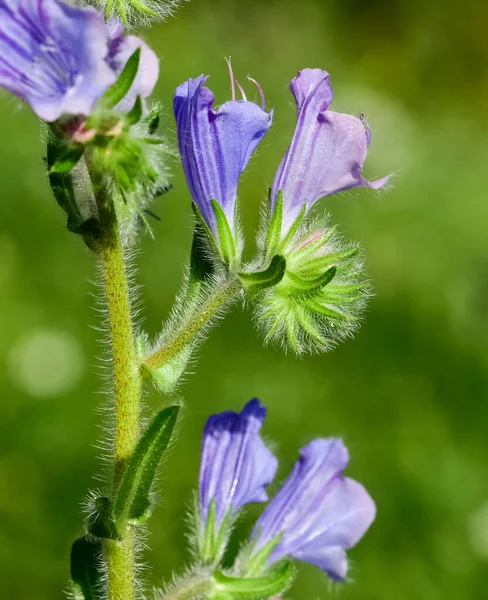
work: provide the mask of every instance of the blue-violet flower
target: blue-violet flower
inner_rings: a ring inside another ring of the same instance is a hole
[[[121,111],[132,106],[138,94],[145,98],[152,90],[158,78],[158,60],[152,51],[139,39],[132,36],[123,37],[121,27],[105,23],[103,17],[91,8],[79,8],[58,0],[0,0],[0,86],[26,101],[40,118],[49,122],[55,121],[64,114],[89,115],[104,92],[115,82],[127,59],[137,47],[141,47],[141,59],[139,73],[126,99],[122,100]]]
[[[256,398],[247,403],[240,413],[229,411],[213,415],[208,420],[204,428],[203,437],[199,486],[200,498],[200,514],[203,529],[208,518],[211,502],[215,503],[215,524],[217,531],[229,512],[233,515],[246,504],[253,502],[263,502],[268,500],[265,487],[272,482],[278,466],[277,459],[265,445],[259,434],[266,414],[266,409]]]
[[[190,79],[179,86],[176,90],[174,98],[174,112],[177,124],[178,139],[185,175],[193,200],[206,224],[217,240],[218,236],[216,217],[212,204],[212,200],[217,202],[223,210],[231,231],[234,231],[236,202],[238,181],[251,156],[271,125],[273,115],[254,103],[246,100],[230,100],[216,110],[212,108],[214,101],[214,96],[210,89],[204,86],[207,78],[202,75],[194,79]]]
[[[295,99],[297,110],[297,122],[294,135],[275,176],[271,195],[272,209],[275,205],[280,190],[283,195],[283,216],[282,233],[286,234],[301,212],[305,204],[307,210],[320,198],[356,187],[363,186],[378,189],[387,182],[388,176],[373,182],[365,179],[361,172],[366,156],[371,137],[369,128],[364,120],[347,114],[337,113],[329,110],[333,95],[329,74],[324,70],[307,68],[301,71],[289,84]]]
[[[375,516],[375,504],[362,485],[342,474],[349,461],[348,451],[340,439],[316,439],[301,450],[300,457],[287,480],[262,514],[253,531],[254,554],[274,539],[277,543],[268,558],[268,565],[288,556],[316,565],[328,574],[330,578],[337,581],[344,580],[347,574],[348,564],[345,550],[355,545],[367,530]]]

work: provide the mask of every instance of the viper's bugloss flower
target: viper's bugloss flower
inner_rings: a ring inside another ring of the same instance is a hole
[[[141,59],[139,73],[120,109],[131,108],[138,94],[145,98],[152,90],[158,78],[158,61],[155,55],[142,41],[132,36],[123,37],[121,28],[104,22],[104,18],[91,8],[79,8],[58,0],[0,0],[0,86],[27,102],[41,119],[52,123],[65,114],[78,115],[90,115],[100,97],[115,82],[125,63],[136,47],[141,47]]]
[[[377,189],[387,183],[388,177],[371,182],[364,178],[361,172],[366,157],[371,135],[365,121],[352,115],[337,113],[329,110],[333,95],[329,74],[322,69],[303,69],[291,82],[290,87],[295,98],[297,110],[297,124],[292,140],[276,173],[272,188],[271,197],[272,207],[276,205],[279,190],[283,195],[283,210],[282,233],[286,233],[297,218],[305,204],[307,211],[319,198],[361,186]]]
[[[202,535],[209,519],[209,512],[213,512],[215,530],[212,534],[217,532],[226,517],[235,515],[247,503],[267,501],[266,487],[274,478],[277,468],[277,459],[265,445],[260,435],[260,431],[266,414],[266,409],[257,399],[253,399],[238,413],[228,411],[211,416],[206,423],[203,434],[199,489],[201,531]]]
[[[207,78],[202,75],[194,79],[190,79],[179,86],[176,90],[174,98],[174,112],[177,124],[178,141],[185,174],[192,198],[206,224],[217,240],[219,236],[217,219],[212,201],[216,202],[226,217],[230,230],[234,232],[237,190],[239,178],[247,165],[254,151],[270,127],[273,115],[251,101],[231,99],[217,109],[213,109],[214,95],[205,84]]]
[[[342,474],[349,461],[348,451],[340,439],[316,439],[302,449],[299,458],[287,480],[262,514],[253,531],[255,553],[274,540],[276,544],[269,555],[268,566],[287,556],[317,565],[332,579],[340,582],[346,578],[348,569],[346,550],[355,545],[365,533],[375,518],[375,504],[362,485]]]

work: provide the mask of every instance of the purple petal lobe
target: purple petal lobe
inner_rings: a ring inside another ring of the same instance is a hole
[[[214,95],[205,85],[206,79],[203,75],[195,79],[190,79],[179,86],[176,90],[174,98],[174,112],[177,124],[178,140],[185,174],[193,200],[197,205],[203,218],[212,231],[216,234],[216,223],[210,200],[216,200],[221,206],[232,230],[234,223],[234,215],[238,181],[252,154],[270,127],[273,114],[267,113],[254,103],[246,100],[234,100],[226,102],[217,110],[213,109]]]
[[[93,10],[73,7],[58,0],[0,0],[0,85],[28,102],[39,117],[47,121],[54,121],[64,113],[89,114],[100,96],[116,80],[116,75],[106,61],[108,49],[108,32],[102,17]]]
[[[288,479],[265,510],[256,525],[253,534],[257,541],[256,550],[281,533],[282,537],[270,556],[270,564],[287,555],[317,565],[335,580],[344,580],[347,574],[347,559],[345,550],[355,545],[364,534],[375,518],[375,505],[363,486],[351,479],[343,477],[342,473],[349,459],[347,450],[340,439],[317,439],[304,448]]]
[[[158,62],[153,52],[140,40],[132,36],[122,37],[123,28],[117,23],[105,23],[103,17],[92,8],[79,8],[58,0],[0,0],[0,85],[30,104],[32,108],[41,119],[49,122],[57,120],[62,114],[89,115],[104,92],[112,85],[135,48],[140,46],[142,51],[140,70],[130,92],[118,108],[124,110],[131,108],[138,94],[145,98],[152,90],[158,75]]]
[[[361,186],[377,189],[385,184],[388,177],[371,183],[365,179],[361,173],[370,140],[370,133],[361,120],[354,116],[328,111],[333,94],[328,73],[319,69],[304,69],[291,82],[291,90],[294,95],[297,107],[297,124],[292,141],[277,171],[272,188],[272,202],[275,202],[279,190],[283,191],[284,231],[288,230],[299,214],[304,204],[309,208],[322,197]]]
[[[211,501],[215,501],[217,527],[219,526],[228,511],[235,513],[246,504],[252,502],[262,502],[268,500],[265,488],[274,478],[277,468],[277,460],[264,444],[259,434],[266,412],[265,407],[255,398],[249,402],[239,414],[229,411],[211,416],[206,423],[203,435],[199,490],[202,523],[206,520]]]

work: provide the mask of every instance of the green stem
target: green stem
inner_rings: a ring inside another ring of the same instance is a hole
[[[176,355],[201,331],[226,303],[236,297],[242,289],[242,285],[239,279],[232,278],[217,286],[201,305],[196,309],[175,334],[166,344],[143,361],[141,369],[149,371],[159,368]]]
[[[113,365],[113,383],[115,416],[113,488],[117,487],[123,466],[132,454],[138,440],[140,407],[141,381],[136,354],[126,265],[115,208],[112,199],[106,192],[95,169],[88,163],[97,201],[102,237],[97,246],[102,270],[107,306]],[[108,600],[133,600],[135,572],[134,561],[134,531],[128,527],[126,531],[121,532],[122,541],[105,540],[104,549],[107,562],[108,586]]]

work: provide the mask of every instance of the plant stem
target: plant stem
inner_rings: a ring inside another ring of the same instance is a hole
[[[242,285],[238,278],[232,278],[217,286],[201,305],[197,308],[178,330],[175,334],[167,343],[144,360],[142,364],[142,369],[151,370],[162,366],[168,361],[175,356],[199,333],[220,310],[224,304],[236,297],[238,293],[242,290]]]
[[[98,173],[88,164],[97,200],[102,237],[97,246],[103,275],[107,307],[113,364],[113,380],[115,415],[113,488],[117,486],[124,464],[130,457],[136,445],[139,431],[141,381],[135,347],[127,271],[117,218],[112,198],[106,192],[98,177]],[[134,532],[129,526],[126,531],[121,532],[122,541],[104,540],[104,549],[107,562],[108,588],[108,600],[133,600],[135,584],[134,549]]]

